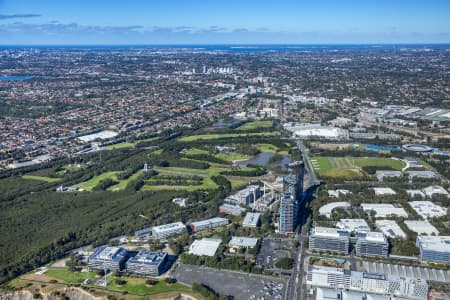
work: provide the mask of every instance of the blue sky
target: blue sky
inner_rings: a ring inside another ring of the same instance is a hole
[[[128,0],[0,0],[0,44],[173,44],[256,44],[260,43],[303,44],[387,43],[450,43],[450,0],[291,0],[266,1],[262,0]]]

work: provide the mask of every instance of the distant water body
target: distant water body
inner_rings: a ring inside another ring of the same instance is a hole
[[[151,49],[164,51],[168,50],[191,51],[216,51],[239,52],[278,52],[305,51],[360,50],[390,50],[413,49],[446,49],[450,48],[450,44],[352,44],[324,45],[326,44],[317,45],[307,44],[309,45],[292,44],[280,45],[282,44],[270,45],[271,44],[263,45],[208,45],[204,44],[192,45],[183,45],[178,45],[78,45],[74,46],[64,45],[52,45],[44,46],[40,45],[16,46],[13,45],[9,46],[1,45],[0,49],[9,49],[13,48],[20,49],[38,48],[45,49],[77,49],[79,50],[88,49]]]
[[[33,76],[0,76],[0,81],[22,81],[29,80],[33,78]]]

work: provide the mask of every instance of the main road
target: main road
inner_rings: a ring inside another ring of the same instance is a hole
[[[304,209],[301,214],[301,228],[299,236],[298,234],[299,247],[293,256],[295,260],[293,264],[292,272],[288,282],[284,299],[289,300],[293,299],[298,300],[302,300],[306,299],[306,291],[303,287],[303,281],[305,273],[305,270],[303,269],[305,256],[305,252],[304,241],[308,238],[307,235],[306,228],[303,226],[308,216]],[[306,187],[311,188],[320,185],[320,180],[317,179],[316,175],[309,159],[308,154],[304,145],[301,140],[297,140],[296,143],[298,148],[302,154],[303,159],[305,167],[305,170],[308,175],[308,181]]]

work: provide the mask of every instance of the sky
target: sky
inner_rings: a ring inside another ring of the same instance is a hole
[[[168,44],[386,44],[421,43],[450,43],[450,0],[236,0],[36,0],[0,0],[0,45],[125,45],[134,44],[145,45]]]

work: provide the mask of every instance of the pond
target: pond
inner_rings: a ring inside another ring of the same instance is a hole
[[[242,166],[246,166],[249,164],[257,165],[260,166],[276,168],[281,167],[282,172],[283,171],[287,171],[288,169],[288,164],[292,162],[292,160],[287,156],[281,155],[281,160],[277,160],[276,162],[272,163],[270,163],[270,159],[275,155],[274,153],[266,152],[261,152],[254,158],[237,162],[238,165]]]

